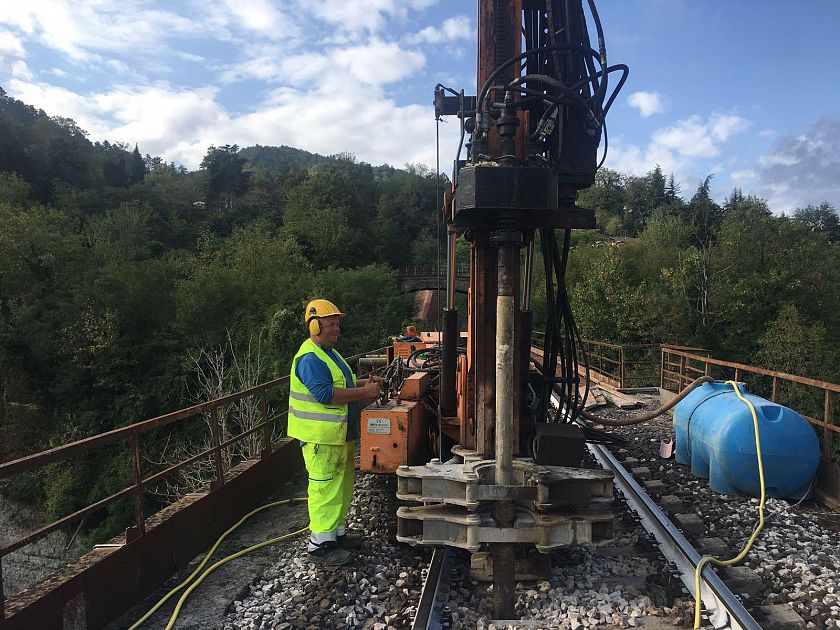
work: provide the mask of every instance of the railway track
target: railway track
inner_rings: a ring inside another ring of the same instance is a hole
[[[678,571],[678,576],[687,589],[694,595],[694,569],[701,556],[638,483],[605,446],[591,444],[589,450],[602,467],[614,473],[616,490],[637,516],[647,532],[655,537],[664,556]],[[443,630],[451,625],[448,602],[450,572],[453,565],[455,552],[447,548],[436,548],[433,553],[411,630]],[[737,598],[715,573],[706,569],[701,577],[701,598],[713,628],[724,630],[762,630],[760,626]]]
[[[607,448],[601,445],[588,444],[589,450],[604,469],[612,471],[615,476],[615,487],[633,511],[638,515],[645,530],[655,537],[664,556],[677,568],[680,580],[694,597],[695,593],[695,569],[702,556],[690,543]],[[733,593],[711,569],[707,567],[700,576],[701,600],[713,627],[722,630],[762,630],[760,626]]]
[[[415,628],[488,629],[492,611],[492,592],[470,574],[466,554],[456,550],[443,553],[395,542],[396,480],[389,476],[362,474],[357,481],[357,495],[350,510],[350,526],[367,534],[366,543],[350,566],[319,570],[307,563],[303,538],[272,549],[274,561],[269,569],[239,571],[246,577],[225,610],[216,616],[215,625],[175,626],[238,629],[279,630],[331,628],[381,630]],[[686,571],[663,555],[660,542],[642,526],[650,517],[630,514],[631,492],[619,489],[614,540],[608,545],[592,549],[566,548],[551,553],[552,571],[547,580],[517,583],[517,614],[521,628],[645,627],[652,628],[690,627],[693,599],[683,584]],[[770,501],[767,531],[759,540],[742,571],[752,573],[756,583],[751,590],[721,571],[729,595],[711,579],[706,587],[718,599],[705,602],[710,616],[706,626],[729,628],[837,628],[840,617],[836,539],[840,530],[840,517],[808,507]],[[671,424],[665,419],[661,423],[619,430],[631,442],[624,448],[614,448],[609,455],[631,473],[626,477],[647,492],[645,503],[653,513],[653,502],[664,506],[663,496],[679,494],[683,513],[697,514],[706,526],[702,531],[690,532],[681,523],[662,526],[665,531],[681,529],[688,545],[702,549],[698,541],[718,537],[736,552],[753,523],[750,498],[717,496],[708,491],[706,481],[693,479],[684,468],[657,456],[659,438],[666,436]],[[801,614],[785,625],[769,624],[761,609],[775,604],[777,608]],[[700,552],[681,551],[690,569]],[[662,481],[661,491],[652,493],[647,486]],[[640,466],[650,470],[651,476],[639,475]],[[669,517],[677,523],[677,514],[669,510]],[[595,453],[588,465],[597,466]],[[742,614],[745,607],[754,620]]]

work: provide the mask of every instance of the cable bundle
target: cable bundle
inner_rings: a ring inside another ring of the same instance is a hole
[[[579,416],[588,395],[589,385],[587,377],[589,363],[582,339],[575,324],[565,283],[565,276],[570,246],[571,230],[565,230],[562,251],[558,250],[554,230],[544,229],[540,231],[542,252],[545,270],[547,310],[543,364],[543,374],[544,382],[538,418],[547,418],[551,394],[555,385],[559,386],[558,394],[563,402],[556,411],[554,422],[572,422]],[[582,356],[586,372],[583,377],[585,388],[582,396],[580,391],[581,377],[579,367]],[[554,374],[549,366],[556,366]]]

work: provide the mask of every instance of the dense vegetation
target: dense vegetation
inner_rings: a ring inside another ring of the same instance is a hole
[[[426,228],[435,200],[435,177],[423,168],[396,169],[357,163],[351,156],[322,157],[287,147],[211,147],[196,173],[120,145],[90,142],[72,121],[54,118],[0,93],[0,435],[0,461],[181,408],[208,393],[196,387],[196,365],[214,354],[259,355],[257,381],[284,374],[304,334],[303,307],[315,295],[329,296],[347,312],[340,350],[347,355],[377,347],[411,318],[411,300],[398,292],[395,267],[412,261],[415,249],[434,237]],[[53,517],[128,485],[127,458],[108,453],[101,457],[75,460],[5,486],[5,492],[41,501]],[[228,370],[229,390],[237,386],[233,370]]]
[[[250,382],[285,373],[303,333],[301,309],[315,295],[330,297],[348,312],[340,348],[347,354],[376,347],[411,318],[409,299],[397,293],[396,267],[426,261],[435,250],[436,176],[423,167],[396,168],[359,163],[349,155],[324,157],[287,147],[211,147],[195,173],[121,144],[91,143],[73,121],[50,116],[0,93],[0,435],[0,461],[179,408],[207,394],[197,388],[202,363],[255,355]],[[617,342],[666,341],[701,345],[721,356],[821,378],[840,380],[837,349],[840,311],[840,227],[835,209],[827,204],[797,210],[793,217],[772,216],[764,202],[734,190],[721,208],[710,198],[708,178],[687,202],[658,168],[644,177],[628,177],[604,169],[594,187],[580,195],[580,203],[596,210],[601,231],[575,233],[568,277],[576,317],[584,336]],[[128,484],[127,458],[110,453],[57,466],[4,487],[6,493],[41,502],[50,516],[59,516]],[[231,389],[243,382],[231,368],[223,386]],[[125,515],[115,511],[104,529],[120,524]],[[626,237],[617,245],[608,236]]]

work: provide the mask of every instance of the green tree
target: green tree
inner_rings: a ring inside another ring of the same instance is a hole
[[[704,248],[709,246],[722,216],[721,208],[710,197],[710,183],[713,175],[709,175],[703,181],[685,209],[688,219],[694,229],[694,240],[699,247]]]
[[[609,234],[615,235],[621,232],[621,221],[624,211],[624,178],[620,173],[602,167],[596,173],[594,184],[589,188],[579,191],[576,203],[582,207],[594,210],[597,224]]]
[[[305,181],[289,191],[287,204],[283,220],[285,231],[299,240],[308,259],[319,269],[330,265],[355,266],[371,260],[376,249],[370,245],[371,240],[369,229],[375,206],[375,186],[369,165],[358,165],[349,160],[336,160],[311,169]]]
[[[128,179],[131,184],[136,184],[142,181],[145,177],[147,172],[145,162],[139,151],[138,146],[135,144],[134,150],[132,152],[129,159],[127,169],[128,175]]]
[[[15,173],[0,172],[0,204],[4,203],[13,208],[22,208],[26,206],[30,200],[31,188],[27,182],[21,177]]]
[[[200,165],[200,169],[205,175],[205,189],[207,202],[225,210],[233,210],[234,201],[248,190],[249,173],[244,170],[245,159],[238,155],[238,145],[225,145],[221,147],[210,146]]]
[[[90,219],[84,230],[87,241],[97,259],[103,264],[109,264],[146,258],[150,256],[155,245],[152,240],[152,225],[154,216],[149,206],[136,202],[125,202],[115,209],[108,211],[105,215]]]
[[[829,243],[835,243],[840,241],[840,219],[836,208],[831,204],[824,201],[817,206],[809,205],[801,208],[797,208],[794,212],[794,219],[806,225],[812,232],[819,233],[825,236]]]

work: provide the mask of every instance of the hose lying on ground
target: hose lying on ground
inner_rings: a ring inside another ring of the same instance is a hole
[[[648,421],[666,412],[675,406],[691,392],[702,384],[714,382],[713,378],[709,376],[702,376],[691,383],[687,386],[669,402],[652,411],[631,418],[621,419],[615,419],[603,417],[580,409],[580,416],[589,421],[608,426],[620,427],[638,424]]]
[[[760,484],[760,498],[757,510],[759,517],[757,525],[741,551],[737,556],[728,560],[722,560],[709,555],[703,556],[696,566],[695,575],[695,612],[693,629],[698,630],[701,625],[701,593],[700,576],[706,564],[712,564],[719,567],[728,567],[739,563],[745,558],[764,526],[765,521],[764,512],[766,499],[764,469],[759,432],[759,423],[754,405],[740,393],[736,381],[726,381],[727,384],[732,386],[738,398],[748,406],[752,415],[758,468]]]
[[[256,550],[300,535],[308,531],[308,526],[284,535],[276,537],[249,547],[218,561],[200,575],[195,581],[190,583],[202,569],[224,539],[233,532],[252,516],[267,509],[281,505],[296,502],[306,502],[308,497],[296,497],[267,504],[253,510],[244,516],[234,525],[222,534],[207,553],[197,568],[180,584],[168,593],[151,609],[128,629],[135,630],[157,611],[170,597],[189,584],[187,589],[180,598],[173,612],[167,625],[166,630],[172,629],[183,605],[190,593],[211,573],[216,569],[229,561]]]

